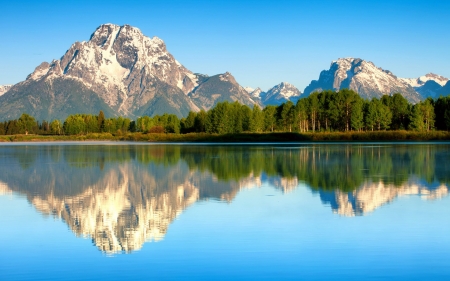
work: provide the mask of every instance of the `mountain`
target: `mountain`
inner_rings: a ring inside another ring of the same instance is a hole
[[[9,90],[12,86],[13,85],[0,85],[0,96],[1,96]]]
[[[441,86],[444,86],[449,80],[449,79],[439,75],[433,73],[429,73],[425,75],[418,78],[399,78],[403,81],[415,88],[423,86],[426,82],[431,80],[435,82]]]
[[[293,85],[286,82],[282,82],[268,90],[265,94],[261,96],[262,103],[265,105],[279,105],[286,102],[290,100],[295,103],[300,98],[301,92]]]
[[[248,91],[246,92],[250,94],[251,93],[255,90],[254,88],[250,87],[244,87],[244,90]]]
[[[286,82],[282,82],[268,90],[267,92],[263,92],[259,87],[255,89],[249,88],[250,87],[245,88],[250,95],[254,100],[259,100],[264,106],[271,105],[279,105],[286,102],[290,100],[295,104],[301,96],[301,92],[293,85]]]
[[[343,216],[365,215],[381,207],[382,206],[390,203],[399,197],[404,196],[419,195],[426,200],[433,200],[442,198],[448,196],[449,188],[446,184],[441,184],[433,186],[418,184],[414,181],[408,182],[398,186],[391,184],[386,184],[380,181],[381,182],[367,182],[363,184],[357,189],[351,192],[345,192],[340,190],[326,191],[319,191],[320,197],[322,202],[331,205],[333,212]]]
[[[98,27],[87,42],[75,42],[59,60],[55,60],[50,63],[45,62],[40,65],[28,76],[26,80],[15,85],[9,90],[7,95],[0,96],[0,119],[15,119],[25,112],[35,117],[39,120],[64,119],[70,114],[79,113],[97,114],[102,109],[107,116],[126,116],[132,118],[143,115],[151,115],[167,113],[185,117],[189,111],[197,111],[201,108],[209,109],[218,101],[226,100],[231,101],[237,100],[248,105],[255,104],[248,93],[241,87],[229,73],[209,77],[193,73],[182,65],[167,51],[165,43],[157,37],[150,38],[143,35],[139,29],[128,25],[120,26],[112,24],[105,24]]]
[[[7,95],[2,96],[0,101],[3,105],[0,111],[0,116],[5,119],[15,118],[24,112],[34,116],[39,120],[56,118],[63,119],[69,114],[76,113],[97,113],[102,109],[108,116],[121,115],[132,117],[145,114],[149,115],[167,113],[186,115],[189,111],[198,109],[186,95],[192,89],[196,86],[193,74],[179,63],[173,57],[166,49],[164,42],[157,37],[151,38],[144,36],[139,29],[127,25],[121,26],[106,24],[97,28],[88,42],[75,42],[61,58],[50,63],[43,63],[24,81],[13,86]]]
[[[450,81],[449,81],[437,92],[438,96],[449,96],[450,94]]]
[[[433,73],[429,73],[425,75],[418,78],[401,78],[401,80],[410,85],[421,95],[423,99],[430,97],[433,98],[438,98],[441,90],[449,80],[449,79],[439,75]]]
[[[423,98],[427,98],[429,97],[434,98],[438,98],[439,96],[439,94],[438,94],[442,88],[442,86],[433,80],[427,80],[423,85],[419,87],[415,87],[415,89],[422,97]]]
[[[261,97],[261,95],[264,93],[259,87],[255,89],[251,92],[250,93],[251,97],[255,99],[259,99],[260,101]]]
[[[210,77],[209,76],[197,74],[198,86],[190,93],[188,95],[196,105],[197,104],[201,109],[208,110],[213,107],[216,103],[226,101],[237,101],[251,107],[256,104],[262,107],[261,103],[257,100],[254,100],[244,88],[238,84],[233,76],[228,72]]]
[[[329,70],[325,70],[320,73],[319,80],[314,80],[304,89],[304,95],[307,96],[313,92],[325,90],[338,90],[348,88],[358,92],[363,98],[370,99],[375,97],[379,98],[386,94],[400,93],[411,102],[417,102],[421,100],[421,96],[415,91],[413,87],[397,77],[389,71],[376,66],[371,62],[356,58],[341,58],[331,63]]]

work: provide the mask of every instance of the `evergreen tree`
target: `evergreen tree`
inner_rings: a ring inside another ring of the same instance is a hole
[[[100,110],[97,120],[98,128],[98,132],[103,132],[104,126],[105,117],[103,112],[104,111]]]
[[[409,129],[410,128],[412,130],[419,131],[423,131],[425,130],[423,114],[420,108],[420,104],[417,104],[412,107],[412,109],[410,119],[411,120]]]
[[[182,118],[180,122],[181,128],[181,132],[184,133],[189,133],[195,131],[195,119],[197,115],[197,113],[196,113],[191,110],[186,118]]]
[[[352,108],[351,123],[352,130],[361,131],[364,126],[364,117],[363,110],[364,102],[362,98],[358,97],[355,101]]]
[[[198,112],[195,118],[194,126],[195,128],[195,132],[206,132],[207,114],[203,109]]]
[[[292,132],[293,122],[295,112],[294,111],[295,109],[293,103],[290,101],[285,102],[287,103],[281,104],[278,108],[278,117],[279,115],[278,122],[279,120],[280,127],[283,131],[287,131]]]
[[[262,132],[264,129],[264,115],[259,106],[258,105],[254,105],[253,108],[249,126],[249,131],[254,132]]]
[[[272,105],[268,105],[263,109],[264,117],[265,130],[268,131],[273,132],[275,129],[275,127],[277,119],[276,120],[277,107],[276,107]]]

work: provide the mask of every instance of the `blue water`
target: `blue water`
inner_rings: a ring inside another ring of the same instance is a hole
[[[449,213],[450,143],[390,144],[270,144],[247,146],[142,145],[110,143],[88,145],[55,143],[50,145],[25,144],[0,146],[0,280],[250,280],[450,280],[450,232]]]

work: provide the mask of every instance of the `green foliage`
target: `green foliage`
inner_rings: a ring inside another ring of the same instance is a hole
[[[384,130],[388,129],[392,119],[392,114],[388,106],[384,105],[379,99],[374,98],[366,105],[365,112],[365,121],[367,129],[372,130],[370,131],[377,130]]]
[[[19,130],[19,133],[23,134],[34,133],[37,131],[38,127],[36,120],[31,116],[25,113],[24,112],[18,120],[17,125],[17,126]]]
[[[67,117],[63,125],[58,121],[48,122],[44,120],[39,124],[34,118],[27,114],[23,114],[19,119],[0,123],[0,134],[22,134],[31,133],[81,135],[105,132],[114,135],[120,135],[124,136],[131,132],[147,133],[152,132],[160,132],[163,127],[163,133],[184,134],[194,133],[225,134],[291,132],[303,133],[316,132],[335,132],[397,130],[407,129],[417,131],[450,130],[450,97],[441,97],[436,100],[428,99],[414,105],[409,103],[402,95],[397,93],[391,96],[385,95],[380,99],[363,100],[356,92],[346,89],[342,89],[338,92],[330,90],[312,93],[309,97],[299,99],[295,105],[290,101],[277,106],[269,105],[262,109],[255,105],[251,108],[236,102],[218,102],[216,106],[207,111],[189,112],[185,118],[178,119],[177,115],[165,113],[161,115],[149,116],[141,116],[135,121],[122,117],[106,118],[102,110],[98,116],[86,114],[74,114]]]
[[[259,106],[258,105],[254,105],[251,115],[249,127],[249,131],[254,132],[263,132],[264,130],[264,115]]]
[[[53,120],[50,124],[50,130],[52,134],[57,135],[61,135],[63,131],[62,125],[60,121],[58,120]]]

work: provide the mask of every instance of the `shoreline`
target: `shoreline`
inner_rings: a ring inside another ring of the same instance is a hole
[[[0,135],[0,143],[17,142],[41,142],[82,141],[115,141],[119,142],[124,141],[134,142],[169,143],[254,143],[281,142],[281,143],[298,142],[353,142],[396,141],[409,141],[413,142],[422,141],[450,141],[450,132],[446,131],[431,131],[427,132],[405,131],[385,131],[355,132],[331,132],[283,133],[279,132],[269,133],[255,133],[223,134],[225,135],[200,133],[176,134],[152,133],[147,134],[139,133],[130,133],[113,135],[109,133],[94,133],[82,135]]]

